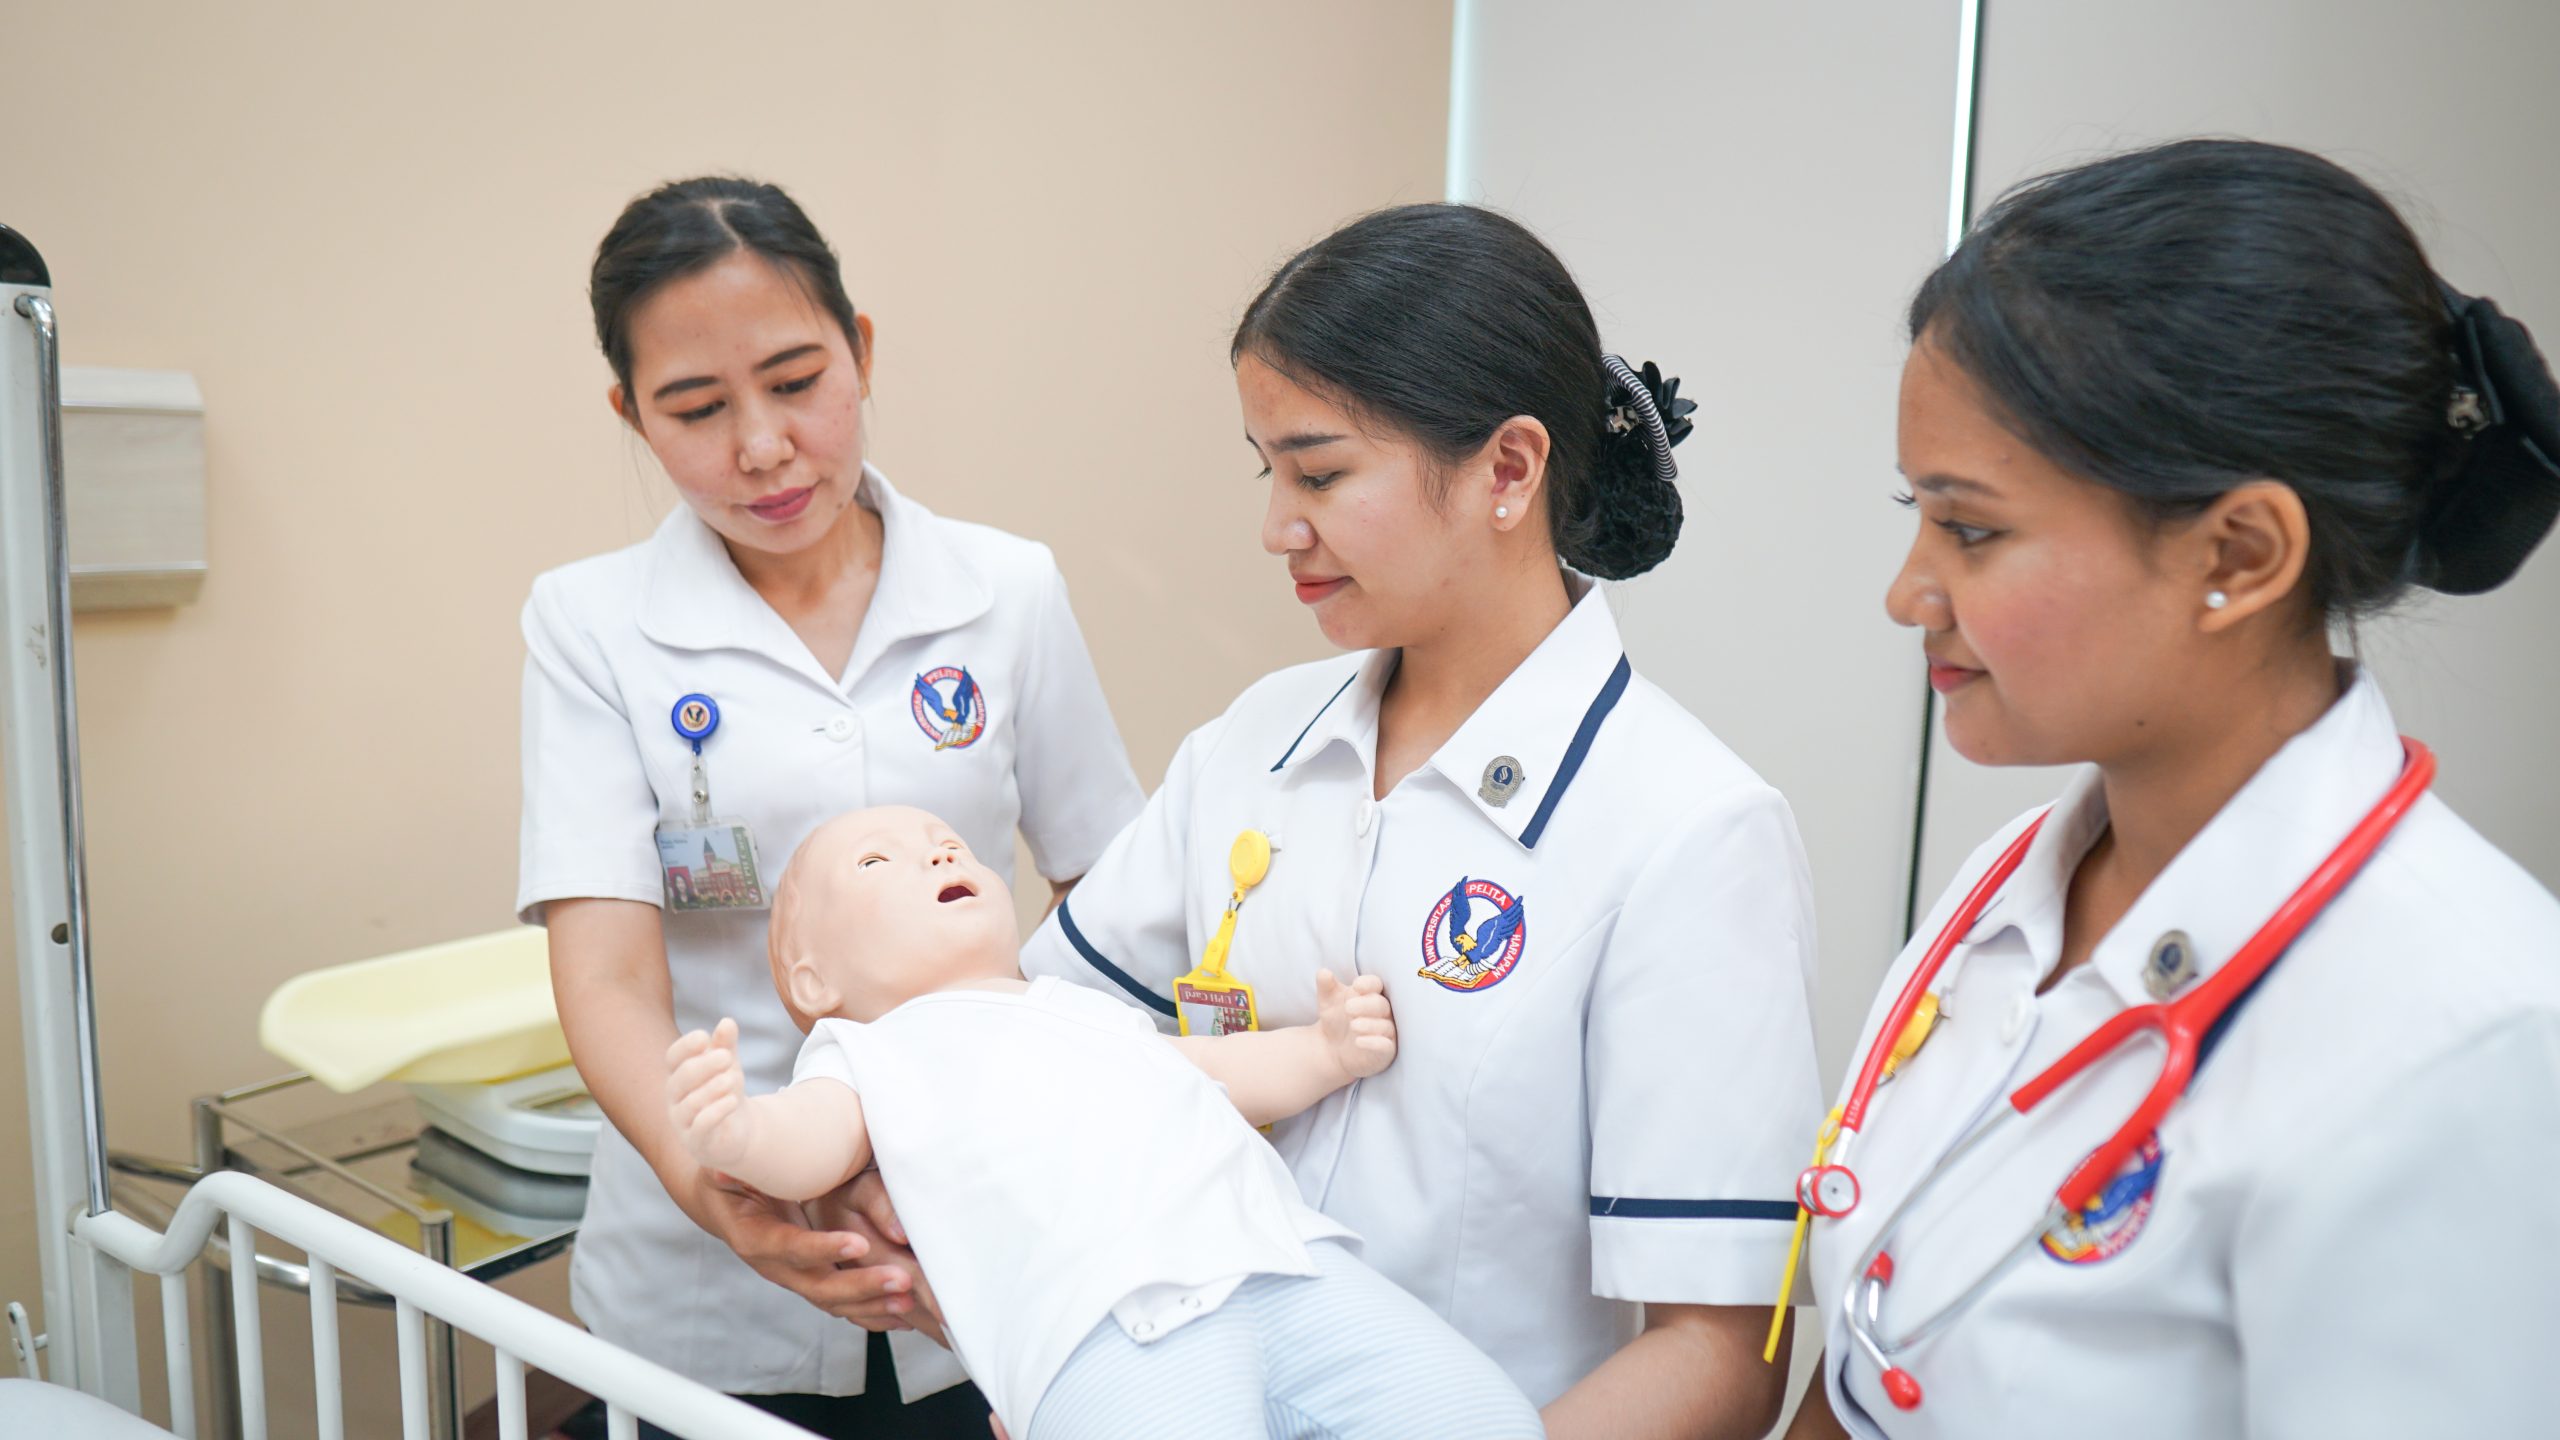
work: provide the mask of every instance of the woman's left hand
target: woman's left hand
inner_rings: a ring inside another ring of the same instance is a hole
[[[866,1267],[893,1266],[907,1272],[913,1294],[885,1294],[875,1305],[845,1316],[873,1332],[912,1328],[948,1348],[941,1314],[929,1283],[914,1254],[877,1169],[871,1169],[830,1193],[808,1203],[807,1212],[814,1228],[860,1234],[871,1246],[860,1263]]]

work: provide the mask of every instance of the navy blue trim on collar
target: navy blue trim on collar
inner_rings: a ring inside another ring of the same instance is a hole
[[[2231,1025],[2290,953],[2290,946],[2227,1004],[2201,1037],[2189,1077],[2190,1086],[2225,1038]]]
[[[1073,919],[1067,901],[1061,901],[1058,916],[1063,933],[1078,953],[1099,972],[1152,1009],[1168,1017],[1176,1016],[1177,1011],[1174,1002],[1156,994],[1103,956],[1085,937]]]
[[[1288,762],[1315,724],[1330,707],[1359,677],[1360,669],[1355,667],[1354,671],[1308,722],[1281,757],[1270,768],[1271,773],[1278,773]]]
[[[1623,655],[1587,711],[1559,765],[1555,776],[1531,821],[1521,833],[1520,842],[1525,848],[1534,849],[1556,806],[1580,768],[1603,721],[1622,696],[1631,678],[1631,662]]]
[[[1799,1211],[1795,1200],[1672,1200],[1592,1196],[1589,1203],[1591,1217],[1684,1219],[1689,1218],[1794,1221]]]

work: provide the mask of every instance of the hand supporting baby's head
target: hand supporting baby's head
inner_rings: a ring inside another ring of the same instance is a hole
[[[891,806],[854,811],[823,824],[802,843],[775,888],[768,952],[776,988],[795,1022],[805,1031],[820,1017],[872,1021],[911,998],[973,979],[1018,976],[1018,943],[1010,895],[1003,881],[941,820],[919,809]]]

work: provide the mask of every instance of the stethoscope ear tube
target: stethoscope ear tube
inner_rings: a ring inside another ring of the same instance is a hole
[[[2025,858],[2050,810],[2032,820],[1977,882],[1956,913],[1933,940],[1871,1042],[1840,1118],[1840,1146],[1845,1147],[1851,1135],[1862,1129],[1867,1110],[1880,1083],[1888,1059],[1956,945],[1962,941]]]
[[[2039,813],[1980,878],[1916,966],[1870,1044],[1848,1098],[1832,1122],[1812,1164],[1798,1176],[1798,1199],[1806,1212],[1837,1220],[1853,1212],[1861,1199],[1861,1188],[1847,1162],[1852,1143],[1861,1129],[1872,1099],[1897,1051],[1907,1055],[1918,1046],[1902,1044],[1952,950],[1966,936],[2029,851],[2046,817]]]
[[[2011,1105],[2023,1115],[2137,1030],[2158,1027],[2168,1047],[2162,1073],[2126,1125],[2078,1166],[2058,1189],[2057,1199],[2075,1210],[2091,1204],[2136,1150],[2151,1138],[2192,1079],[2207,1034],[2266,973],[2303,931],[2353,879],[2430,785],[2438,767],[2432,751],[2420,741],[2403,736],[2403,771],[2393,786],[2233,957],[2191,992],[2175,1001],[2120,1012],[2011,1095]]]

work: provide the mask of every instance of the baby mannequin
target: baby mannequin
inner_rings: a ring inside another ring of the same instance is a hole
[[[1166,1040],[1140,1012],[1095,991],[1019,975],[1012,903],[1002,882],[935,816],[887,806],[837,817],[802,844],[776,889],[769,951],[777,990],[809,1035],[787,1090],[746,1097],[731,1022],[682,1036],[669,1051],[671,1116],[695,1160],[782,1200],[817,1198],[876,1163],[937,1297],[950,1343],[1016,1440],[1215,1436],[1540,1437],[1538,1415],[1508,1378],[1433,1312],[1353,1257],[1354,1236],[1304,1203],[1287,1168],[1251,1127],[1294,1114],[1393,1060],[1395,1032],[1379,979],[1319,977],[1317,1023],[1266,1032]]]

